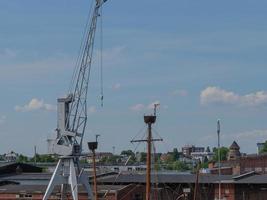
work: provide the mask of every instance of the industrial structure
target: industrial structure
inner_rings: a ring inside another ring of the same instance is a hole
[[[101,13],[101,7],[107,0],[95,0],[95,5],[91,17],[91,21],[85,36],[85,41],[82,47],[81,55],[80,55],[77,66],[74,73],[73,80],[71,84],[71,88],[66,98],[58,98],[58,107],[57,136],[55,141],[53,141],[52,151],[53,153],[61,156],[49,183],[46,191],[43,200],[47,200],[51,194],[55,186],[60,185],[61,187],[61,198],[63,199],[69,184],[73,200],[78,200],[78,184],[82,184],[89,197],[93,198],[93,195],[89,183],[88,177],[79,164],[79,158],[82,153],[82,149],[83,139],[87,121],[87,94],[93,54],[95,33],[96,32],[97,20]]]

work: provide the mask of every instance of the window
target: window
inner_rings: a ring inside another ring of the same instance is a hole
[[[32,198],[32,194],[18,194],[20,195],[16,195],[17,200],[18,199],[25,200],[31,200]]]
[[[143,200],[142,195],[140,194],[135,194],[133,200]]]

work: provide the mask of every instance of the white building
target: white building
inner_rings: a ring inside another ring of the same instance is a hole
[[[213,155],[214,157],[214,153],[212,152],[192,152],[191,154],[192,158],[196,160],[200,160],[202,162],[205,160],[205,156],[208,160],[212,159]]]
[[[5,161],[10,162],[16,162],[17,158],[18,158],[18,154],[12,151],[6,154],[4,154],[4,157]]]

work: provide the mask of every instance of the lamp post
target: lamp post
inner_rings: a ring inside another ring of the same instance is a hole
[[[218,144],[218,164],[219,180],[219,200],[221,200],[221,162],[220,147],[220,121],[218,118],[217,123],[217,128]]]

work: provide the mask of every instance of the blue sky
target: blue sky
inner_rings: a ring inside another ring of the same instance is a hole
[[[97,56],[93,68],[89,91],[89,117],[85,141],[94,140],[94,134],[101,134],[100,143],[100,151],[112,151],[112,146],[116,146],[116,152],[128,148],[135,149],[129,142],[144,125],[142,117],[146,113],[151,113],[150,104],[158,101],[161,105],[155,130],[164,138],[164,142],[158,145],[158,151],[167,151],[186,144],[216,146],[216,121],[219,117],[222,122],[222,145],[229,146],[234,139],[241,145],[241,151],[251,153],[256,152],[256,143],[267,140],[266,116],[267,94],[266,78],[267,70],[267,29],[266,12],[267,2],[262,0],[256,1],[239,0],[213,1],[150,0],[142,1],[109,0],[103,8],[104,74],[105,106],[101,109],[99,100],[100,90],[99,62]],[[31,155],[35,144],[40,153],[46,153],[46,138],[53,136],[53,131],[56,127],[56,114],[55,107],[57,98],[65,95],[69,86],[91,2],[90,0],[69,1],[65,0],[11,0],[1,0],[0,5],[0,89],[1,93],[0,116],[0,131],[1,139],[0,152],[4,153],[12,150]],[[98,31],[95,50],[99,53],[99,29]],[[144,144],[138,149],[144,151]]]

